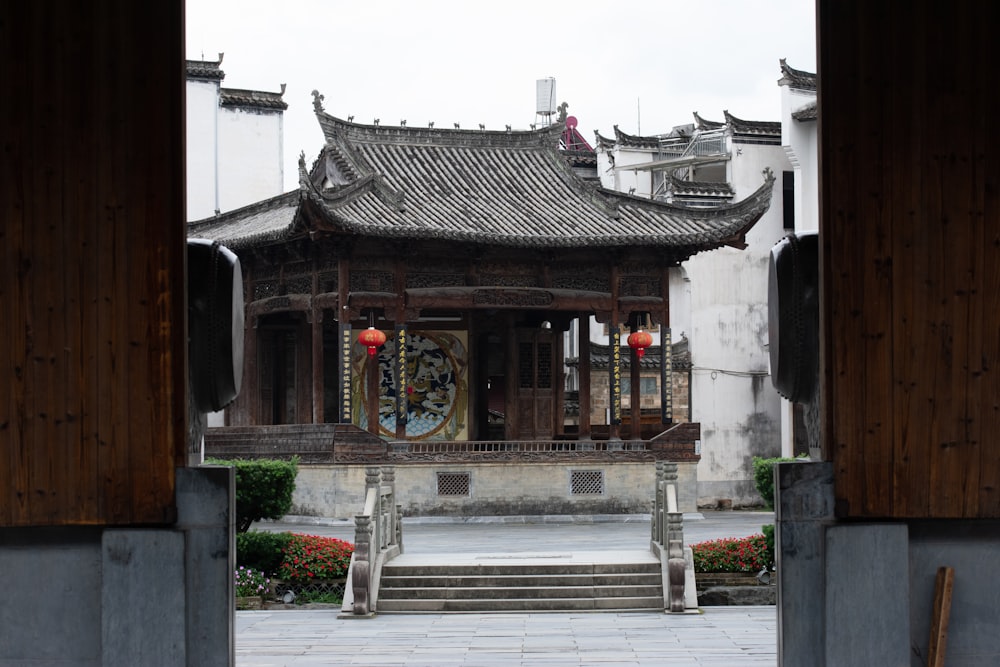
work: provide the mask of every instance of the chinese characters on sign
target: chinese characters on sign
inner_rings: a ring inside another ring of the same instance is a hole
[[[672,408],[672,344],[671,329],[668,327],[663,327],[661,333],[661,421],[664,425],[673,423]]]
[[[341,323],[340,328],[340,370],[338,388],[340,399],[340,423],[350,423],[352,419],[352,400],[351,395],[352,365],[351,361],[352,341],[352,330],[349,323]]]
[[[395,365],[396,387],[396,425],[406,425],[409,411],[409,396],[407,370],[407,361],[406,357],[407,347],[406,343],[407,337],[405,326],[400,325],[395,328]]]
[[[622,393],[621,352],[621,335],[619,325],[609,327],[610,350],[611,356],[609,365],[610,381],[610,425],[620,425],[622,417],[622,407],[621,403]]]

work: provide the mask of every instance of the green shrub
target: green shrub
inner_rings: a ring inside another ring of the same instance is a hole
[[[783,457],[769,458],[753,457],[753,473],[756,489],[769,509],[773,509],[775,500],[774,483],[774,467],[777,462],[794,461],[798,459]]]
[[[235,470],[236,502],[236,527],[238,532],[242,533],[247,531],[253,523],[262,519],[280,519],[290,510],[297,472],[297,457],[289,461],[267,459],[247,460],[225,460],[212,459],[205,462],[233,466]]]
[[[776,561],[775,554],[775,528],[774,524],[766,524],[762,526],[762,530],[766,543],[768,551],[768,562],[773,565]]]
[[[711,540],[691,545],[695,571],[705,573],[756,573],[770,565],[765,537],[762,533],[743,538],[728,538]]]
[[[307,582],[313,580],[327,580],[346,576],[354,548],[354,544],[334,538],[297,534],[292,534],[284,552],[283,560],[278,570],[278,578],[288,582]]]
[[[284,558],[284,551],[292,538],[292,533],[284,532],[248,531],[248,532],[236,534],[236,561],[239,566],[259,570],[273,576],[278,570]]]

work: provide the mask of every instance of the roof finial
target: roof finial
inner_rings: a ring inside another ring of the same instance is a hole
[[[299,178],[299,184],[301,189],[306,189],[308,182],[308,175],[305,163],[305,155],[304,151],[300,151],[298,162]]]
[[[568,116],[567,112],[568,108],[568,103],[564,101],[557,107],[559,114],[557,121],[558,123],[563,124],[565,123]]]
[[[325,98],[324,95],[320,94],[317,89],[312,91],[313,99],[314,113],[320,113],[325,111],[322,103]]]

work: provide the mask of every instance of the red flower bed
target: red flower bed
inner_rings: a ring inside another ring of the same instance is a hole
[[[770,565],[769,551],[766,539],[763,533],[744,538],[729,538],[705,541],[691,545],[696,572],[713,573],[737,573],[741,572],[756,573]]]
[[[292,534],[291,540],[283,550],[284,557],[277,574],[280,579],[290,582],[295,581],[328,580],[346,576],[354,548],[353,544],[339,539],[301,534]]]

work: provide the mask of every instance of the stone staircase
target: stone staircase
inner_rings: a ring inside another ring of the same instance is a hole
[[[539,611],[648,611],[665,609],[661,564],[647,553],[638,552],[638,556],[606,562],[579,556],[512,555],[478,556],[475,561],[440,563],[408,563],[405,556],[385,564],[382,571],[377,604],[378,613],[407,612],[516,612]]]

